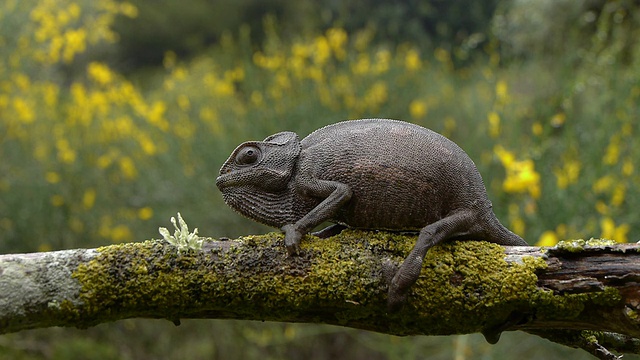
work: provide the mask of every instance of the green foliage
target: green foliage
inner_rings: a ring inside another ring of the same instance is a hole
[[[198,54],[208,46],[220,43],[226,34],[237,34],[242,25],[248,24],[253,28],[250,36],[254,47],[259,47],[265,41],[265,34],[258,28],[264,16],[272,16],[278,20],[278,34],[288,40],[295,39],[299,34],[312,35],[319,30],[323,31],[337,25],[351,35],[365,28],[375,29],[374,40],[379,43],[386,43],[395,46],[408,41],[424,49],[441,46],[449,50],[457,47],[456,60],[466,60],[477,47],[488,39],[491,20],[499,1],[489,0],[474,2],[463,0],[435,1],[409,0],[373,0],[343,1],[327,0],[323,1],[307,0],[246,0],[224,1],[191,0],[188,6],[175,1],[131,0],[140,11],[137,18],[120,17],[113,27],[120,36],[117,55],[110,57],[118,70],[129,72],[144,66],[156,66],[161,63],[165,52],[172,51],[183,57],[191,57]]]

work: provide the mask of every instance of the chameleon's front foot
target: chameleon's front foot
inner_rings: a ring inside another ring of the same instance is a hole
[[[298,255],[299,251],[299,246],[301,239],[303,235],[295,226],[295,224],[286,224],[281,229],[285,234],[285,246],[289,255]]]

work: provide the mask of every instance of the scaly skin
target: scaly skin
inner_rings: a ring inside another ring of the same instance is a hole
[[[382,119],[366,119],[340,122],[317,130],[302,140],[293,132],[280,132],[261,141],[246,142],[237,147],[222,167],[216,182],[227,204],[242,214],[261,223],[280,228],[285,232],[285,243],[289,253],[296,254],[302,237],[323,222],[330,221],[353,228],[412,231],[419,231],[418,239],[413,249],[389,282],[389,310],[397,310],[405,300],[409,289],[419,276],[426,253],[434,245],[452,238],[490,241],[498,244],[527,246],[524,240],[504,227],[495,216],[481,177],[474,163],[460,147],[440,134],[419,126],[401,121]]]

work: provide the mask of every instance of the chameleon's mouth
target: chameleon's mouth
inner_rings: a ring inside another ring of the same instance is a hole
[[[220,169],[219,175],[216,179],[216,186],[221,190],[229,187],[242,185],[241,182],[244,177],[245,176],[241,176],[243,169],[235,170],[226,164]]]
[[[222,174],[217,177],[215,182],[217,187],[221,190],[223,189],[234,185],[234,179],[229,177],[228,172],[226,173],[228,174]]]

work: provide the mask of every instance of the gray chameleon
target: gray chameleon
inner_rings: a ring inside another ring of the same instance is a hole
[[[395,311],[404,303],[409,289],[418,279],[426,252],[434,245],[449,239],[483,240],[503,245],[528,245],[523,239],[503,226],[494,214],[481,177],[474,163],[460,147],[445,137],[428,129],[402,121],[382,119],[364,119],[339,122],[319,129],[301,140],[294,132],[282,132],[269,136],[263,141],[249,141],[238,146],[222,167],[216,183],[228,205],[245,216],[261,223],[282,229],[285,234],[285,244],[290,254],[296,254],[302,237],[323,222],[330,221],[337,224],[318,233],[325,236],[337,233],[345,227],[402,231],[420,231],[415,246],[394,275],[390,276],[388,299],[389,310]]]

